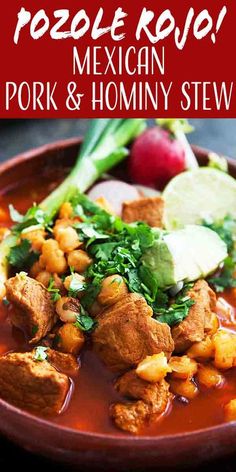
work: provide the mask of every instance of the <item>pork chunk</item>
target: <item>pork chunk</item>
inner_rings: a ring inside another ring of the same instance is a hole
[[[55,312],[53,303],[51,300],[50,294],[42,284],[26,275],[18,274],[16,276],[9,279],[6,283],[6,297],[14,306],[14,312],[12,313],[11,320],[13,325],[23,330],[30,339],[29,343],[36,343],[50,331],[55,321]]]
[[[146,223],[152,227],[163,227],[164,200],[160,197],[145,197],[147,198],[142,198],[138,200],[129,201],[123,203],[122,218],[125,222],[129,223],[137,221],[142,221]]]
[[[76,375],[79,369],[79,365],[76,359],[72,354],[60,352],[52,349],[47,349],[46,354],[47,352],[47,358],[48,362],[61,372],[65,373],[67,375],[72,377]]]
[[[143,427],[146,422],[150,422],[156,418],[166,410],[168,403],[172,396],[169,392],[169,385],[165,380],[155,383],[150,383],[143,380],[138,377],[135,370],[131,370],[118,379],[115,385],[118,392],[129,399],[137,401],[116,404],[111,407],[111,415],[115,423],[119,428],[132,433],[137,433]]]
[[[169,384],[164,380],[155,383],[151,383],[139,378],[134,369],[120,377],[117,381],[115,385],[116,390],[122,395],[130,399],[139,400],[143,401],[150,406],[152,413],[162,413],[166,408],[170,394],[169,393]]]
[[[105,310],[98,318],[98,325],[93,334],[94,349],[109,368],[114,371],[120,371],[128,369],[135,366],[148,355],[151,355],[163,351],[169,358],[174,348],[174,345],[169,326],[164,323],[160,323],[151,317],[152,310],[141,295],[129,293],[121,300]]]
[[[112,406],[110,411],[111,417],[118,428],[122,430],[133,434],[137,434],[144,425],[150,416],[149,411],[149,407],[142,401],[135,401],[137,402],[117,403]]]
[[[172,328],[172,335],[174,340],[176,353],[181,353],[185,351],[195,342],[201,341],[204,337],[205,330],[207,330],[212,311],[214,311],[216,302],[216,296],[205,280],[198,280],[188,294],[195,302],[190,309],[187,317],[180,323]]]
[[[57,371],[47,360],[41,361],[35,360],[33,352],[25,353],[11,353],[0,357],[0,396],[4,399],[18,407],[37,412],[43,415],[52,415],[60,413],[69,390],[69,380],[67,376]]]

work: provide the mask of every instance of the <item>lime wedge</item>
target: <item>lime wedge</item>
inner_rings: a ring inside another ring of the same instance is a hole
[[[236,217],[236,180],[232,177],[225,173],[216,169],[206,167],[202,167],[191,171],[187,171],[180,174],[171,180],[164,190],[163,197],[165,202],[164,225],[169,230],[180,228],[188,224],[201,224],[203,219],[207,219],[218,220],[228,215]]]

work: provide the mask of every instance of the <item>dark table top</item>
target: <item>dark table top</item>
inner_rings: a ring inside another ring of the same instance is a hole
[[[88,120],[58,119],[51,120],[45,119],[43,120],[0,120],[0,161],[3,161],[21,152],[46,143],[61,139],[79,136],[83,135],[87,126]],[[236,119],[214,119],[202,120],[190,120],[195,128],[195,132],[188,136],[191,142],[210,149],[216,152],[225,154],[232,157],[236,157]]]
[[[67,138],[83,135],[86,129],[88,120],[10,120],[6,121],[0,120],[0,161],[3,161],[17,154],[34,147],[57,140]],[[236,158],[236,119],[212,119],[210,120],[190,120],[195,128],[195,132],[189,136],[190,141],[201,146],[206,147],[220,153]],[[5,439],[0,436],[0,471],[4,470],[8,467],[13,468],[17,464],[22,467],[24,466],[24,471],[43,470],[51,470],[51,472],[64,472],[71,469],[59,465],[25,452]],[[236,468],[236,456],[213,463],[206,464],[201,467],[201,472],[217,470],[220,466],[226,472],[235,472]],[[78,471],[83,470],[78,467]]]

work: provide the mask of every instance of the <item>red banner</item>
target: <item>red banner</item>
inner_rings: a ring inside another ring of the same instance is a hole
[[[236,117],[236,69],[234,61],[236,2],[232,0],[145,0],[128,1],[109,0],[88,2],[84,0],[40,0],[12,0],[2,10],[0,21],[1,72],[0,77],[0,118],[71,117],[166,117]]]

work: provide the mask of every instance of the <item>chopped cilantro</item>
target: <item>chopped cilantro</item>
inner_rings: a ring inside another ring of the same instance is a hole
[[[51,276],[50,279],[49,284],[47,288],[48,291],[51,295],[51,300],[54,302],[58,301],[61,297],[59,288],[56,288],[55,286],[55,282],[53,276]]]
[[[32,328],[32,336],[35,336],[38,331],[39,328],[38,325],[34,325]]]
[[[37,347],[36,348],[34,354],[34,360],[42,362],[43,361],[47,359],[47,352],[46,352],[48,348],[47,347],[39,346]]]
[[[192,305],[196,302],[187,295],[186,296],[187,291],[191,288],[193,284],[187,284],[178,295],[175,300],[170,306],[158,309],[158,310],[155,314],[158,321],[166,323],[170,326],[177,324],[182,321],[186,318]]]
[[[22,279],[26,279],[26,278],[28,275],[28,273],[24,271],[20,271],[20,272],[15,275],[17,275]]]
[[[93,279],[93,281],[92,282],[87,284],[86,286],[86,290],[81,300],[83,304],[84,307],[87,308],[91,306],[95,300],[100,291],[100,280]]]
[[[236,265],[236,252],[235,248],[236,236],[236,220],[228,214],[224,219],[214,222],[204,220],[203,225],[211,229],[217,233],[225,243],[227,246],[229,256],[225,260],[221,271],[216,275],[208,279],[210,283],[214,286],[214,289],[218,292],[222,292],[226,289],[236,287],[235,269]]]
[[[85,292],[81,300],[84,307],[87,308],[94,302],[100,290],[102,280],[109,275],[118,274],[122,276],[128,287],[130,292],[134,292],[139,293],[144,296],[148,304],[152,307],[154,314],[158,314],[160,321],[164,320],[164,316],[169,308],[169,298],[167,293],[160,290],[157,285],[156,281],[149,269],[143,266],[141,258],[145,249],[152,246],[155,239],[158,235],[158,231],[153,229],[145,223],[141,222],[130,224],[123,222],[120,218],[109,215],[102,209],[92,202],[84,195],[79,195],[74,203],[80,205],[83,209],[83,223],[75,224],[79,235],[87,246],[87,250],[93,261],[85,273],[86,282]],[[181,319],[186,316],[191,302],[183,301],[179,304],[179,311],[178,318]],[[173,306],[167,321],[173,323]],[[177,308],[175,308],[176,316],[177,320]]]
[[[84,216],[84,214],[83,207],[79,204],[74,204],[76,205],[72,206],[73,210],[73,215],[75,216],[79,216],[82,220]]]
[[[208,280],[214,287],[217,293],[218,292],[222,292],[226,289],[228,288],[232,288],[236,287],[235,267],[236,263],[236,258],[234,254],[233,256],[229,256],[225,259],[223,269],[219,274],[220,275],[209,278]]]
[[[88,315],[88,314],[84,309],[82,305],[80,307],[80,315],[79,313],[76,317],[76,321],[74,324],[75,326],[83,331],[87,332],[91,332],[96,326],[96,321]]]
[[[59,343],[61,342],[61,336],[58,334],[56,334],[54,338],[54,343],[56,346],[60,344]]]
[[[172,325],[182,320],[186,317],[193,302],[186,294],[184,290],[177,296],[175,302],[170,305],[168,293],[163,291],[158,287],[157,283],[150,270],[143,265],[142,260],[143,252],[153,245],[155,238],[162,237],[163,231],[154,229],[142,222],[127,224],[119,218],[109,214],[83,194],[77,194],[71,202],[74,212],[78,212],[82,221],[75,223],[74,226],[93,261],[84,274],[86,282],[81,282],[74,272],[74,268],[70,268],[72,278],[69,290],[69,296],[76,298],[80,292],[84,292],[81,299],[81,310],[76,319],[75,326],[85,331],[91,331],[97,323],[84,311],[92,305],[100,291],[102,281],[106,276],[118,274],[123,278],[128,287],[130,292],[140,293],[152,308],[155,316],[158,320]],[[51,284],[54,293],[54,288]]]
[[[204,220],[202,224],[207,227],[216,232],[225,243],[227,246],[228,252],[231,253],[234,249],[235,242],[236,236],[236,220],[228,214],[224,219],[217,221],[212,221]]]
[[[76,275],[77,274],[72,273],[72,277],[69,288],[68,295],[70,297],[76,298],[81,291],[85,290],[86,286],[86,284],[82,281],[80,280],[80,276]]]
[[[34,227],[48,228],[50,223],[47,215],[38,205],[34,204],[31,208],[30,207],[24,216],[19,213],[12,205],[9,205],[9,209],[11,218],[16,224],[12,229],[13,234],[20,234],[28,228]]]
[[[107,239],[109,238],[109,236],[98,231],[90,224],[86,223],[75,223],[74,228],[78,230],[80,238],[82,241],[86,240],[86,245],[87,247],[96,240]]]
[[[2,300],[3,305],[8,306],[10,303],[6,297],[5,296]]]
[[[39,254],[31,249],[31,244],[27,239],[23,239],[19,244],[11,248],[8,258],[9,264],[18,269],[25,268],[29,268],[38,260]]]

